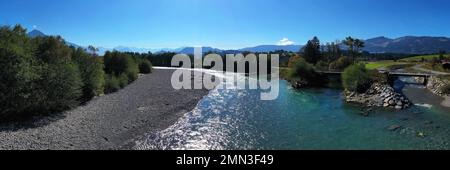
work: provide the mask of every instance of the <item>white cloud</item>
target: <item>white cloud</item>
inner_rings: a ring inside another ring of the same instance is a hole
[[[292,41],[287,38],[284,38],[280,40],[277,44],[278,45],[286,46],[287,45],[293,45],[295,42]]]
[[[33,25],[33,27],[32,25],[33,29],[37,29],[37,25]]]

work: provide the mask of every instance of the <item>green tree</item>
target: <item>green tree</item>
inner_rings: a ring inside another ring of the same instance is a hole
[[[38,83],[39,87],[37,91],[41,90],[40,94],[44,94],[42,97],[44,98],[41,110],[48,112],[58,112],[79,105],[82,94],[83,83],[78,65],[72,60],[72,50],[61,37],[53,37],[39,37],[32,40],[36,43],[37,49],[35,54],[43,69],[41,77]]]
[[[83,82],[84,86],[83,87],[83,98],[82,96],[83,101],[87,101],[94,97],[99,95],[104,92],[105,80],[103,65],[100,58],[98,58],[87,53],[82,48],[73,49],[73,59],[77,64],[79,68]]]
[[[306,61],[307,62],[315,64],[321,59],[321,53],[320,40],[316,37],[312,38],[314,39],[308,41],[305,47],[303,48],[304,58]]]
[[[325,55],[325,59],[329,62],[331,62],[337,60],[340,56],[341,58],[342,53],[338,43],[333,42],[331,43],[327,43],[326,46],[326,50],[325,50],[323,55]]]
[[[357,57],[361,55],[361,51],[365,46],[364,41],[360,39],[356,39],[350,36],[349,37],[345,37],[347,38],[341,42],[348,47],[348,54],[351,59],[354,64],[355,62]]]
[[[98,56],[97,51],[98,53],[99,49],[91,45],[88,46],[88,50],[93,56],[97,57]]]
[[[39,105],[40,97],[35,95],[36,83],[40,78],[39,71],[40,73],[40,68],[33,56],[33,51],[32,46],[25,29],[18,25],[12,28],[6,26],[0,27],[0,104],[0,117],[12,116],[16,116],[23,113],[32,112],[35,107]]]
[[[365,46],[365,45],[364,41],[359,39],[355,39],[354,42],[355,49],[355,53],[356,57],[360,57],[361,53],[361,51]]]
[[[353,62],[354,60],[354,41],[355,43],[354,37],[353,39],[350,35],[348,38],[347,36],[345,40],[343,40],[343,44],[345,44],[348,48],[348,52],[349,56],[352,60]]]

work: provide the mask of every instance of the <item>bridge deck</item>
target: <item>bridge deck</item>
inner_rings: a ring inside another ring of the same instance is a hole
[[[433,74],[417,73],[409,73],[393,72],[389,72],[389,75],[399,76],[403,76],[416,77],[428,77],[433,76]]]
[[[396,76],[400,76],[417,77],[429,77],[435,75],[433,74],[419,73],[397,72],[388,72],[384,73],[387,74]],[[332,71],[319,71],[319,73],[326,74],[341,74],[344,72]]]

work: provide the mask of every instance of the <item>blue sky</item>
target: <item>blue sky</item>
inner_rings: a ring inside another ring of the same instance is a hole
[[[378,36],[397,37],[408,35],[450,36],[450,2],[446,0],[0,0],[0,25],[8,25],[21,24],[30,30],[34,27],[48,34],[56,34],[61,35],[67,40],[80,45],[91,45],[107,47],[124,46],[155,48],[175,48],[185,46],[211,46],[226,49],[238,48],[266,44],[277,44],[284,38],[283,44],[304,44],[307,40],[316,35],[323,41],[333,41],[349,35],[364,39]]]

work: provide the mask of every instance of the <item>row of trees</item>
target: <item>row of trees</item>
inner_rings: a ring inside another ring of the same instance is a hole
[[[348,37],[341,42],[337,41],[336,42],[328,43],[325,45],[321,45],[320,41],[316,36],[314,38],[308,41],[305,46],[300,51],[300,53],[307,62],[317,66],[317,67],[321,69],[342,70],[351,64],[356,62],[358,59],[358,57],[361,57],[362,51],[361,51],[364,46],[364,41],[356,38]],[[347,46],[348,50],[343,52],[341,49],[341,45]]]
[[[69,47],[61,37],[57,36],[49,36],[32,38],[28,37],[26,30],[19,25],[12,28],[7,26],[0,26],[0,117],[19,117],[23,115],[58,112],[78,106],[81,103],[88,101],[95,96],[108,92],[112,92],[107,85],[110,81],[110,77],[117,76],[126,75],[126,84],[136,79],[139,71],[139,64],[144,65],[148,65],[151,71],[151,64],[145,60],[138,60],[128,55],[116,52],[112,52],[113,56],[105,58],[105,63],[102,58],[81,48]]]
[[[316,36],[314,38],[308,41],[305,47],[301,49],[298,55],[292,56],[289,62],[290,72],[288,77],[295,87],[299,87],[313,85],[323,85],[325,77],[320,76],[317,70],[344,70],[342,77],[343,86],[348,90],[361,92],[368,88],[372,82],[371,77],[363,64],[357,64],[358,60],[362,53],[361,49],[365,46],[363,40],[347,37],[344,41],[340,42],[327,43],[326,45],[321,45],[320,41]],[[343,52],[341,49],[341,45],[347,46],[348,50]]]
[[[107,51],[103,57],[104,63],[104,69],[106,74],[107,74],[106,78],[106,82],[105,91],[107,93],[115,92],[124,87],[138,78],[138,73],[146,74],[151,73],[152,69],[152,65],[150,61],[146,58],[144,58],[141,54],[137,53],[127,53],[115,51]]]

